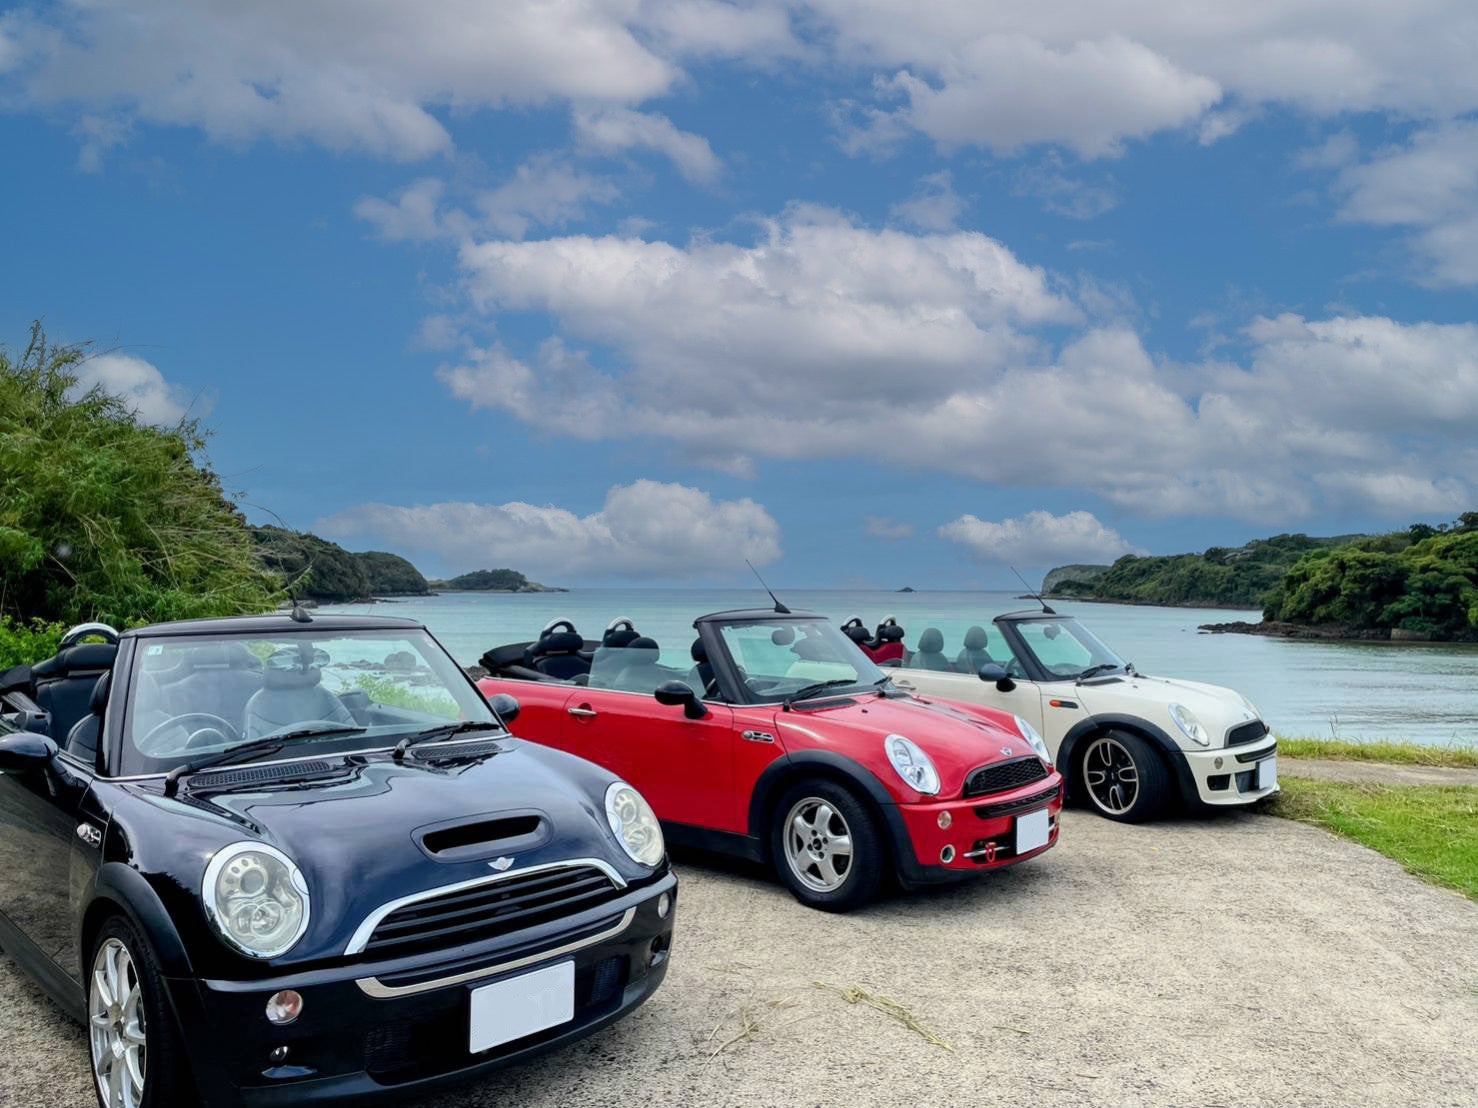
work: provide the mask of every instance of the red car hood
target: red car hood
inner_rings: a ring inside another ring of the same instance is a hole
[[[780,739],[788,752],[809,749],[830,751],[868,766],[876,776],[908,801],[919,798],[888,766],[883,744],[887,736],[897,733],[913,741],[933,760],[941,778],[940,797],[959,796],[969,772],[979,767],[1032,754],[1031,745],[1019,734],[1009,713],[968,705],[915,699],[872,697],[825,702],[787,712],[777,711],[774,718]]]

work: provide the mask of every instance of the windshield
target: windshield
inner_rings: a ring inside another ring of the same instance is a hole
[[[760,701],[780,701],[810,687],[825,684],[827,692],[875,686],[886,676],[840,629],[823,620],[791,620],[779,615],[773,620],[718,625],[720,634],[752,697]]]
[[[1100,673],[1122,671],[1127,664],[1075,619],[1066,618],[1055,620],[1028,620],[1015,623],[1016,631],[1041,668],[1054,677],[1074,680],[1091,670]]]
[[[281,758],[392,747],[400,737],[434,726],[465,721],[496,723],[491,710],[450,657],[428,634],[417,629],[319,633],[307,628],[258,636],[235,635],[173,637],[141,641],[129,693],[121,774],[161,773],[266,737],[302,731],[324,731],[320,738],[294,736]]]

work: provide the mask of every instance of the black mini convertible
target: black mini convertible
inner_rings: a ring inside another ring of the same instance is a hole
[[[86,1025],[96,1091],[102,1108],[162,1108],[198,1104],[323,1104],[401,1096],[481,1073],[579,1038],[626,1015],[654,992],[666,974],[677,896],[658,823],[640,793],[588,761],[513,738],[505,728],[518,711],[511,696],[486,700],[424,627],[407,620],[316,615],[296,609],[291,614],[158,625],[120,634],[98,624],[74,629],[56,657],[0,676],[0,944],[63,1008]]]

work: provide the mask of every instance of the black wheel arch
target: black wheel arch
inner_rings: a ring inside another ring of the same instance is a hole
[[[1077,754],[1083,743],[1095,736],[1110,731],[1119,731],[1138,736],[1148,742],[1158,751],[1174,777],[1181,797],[1195,797],[1197,792],[1185,755],[1169,734],[1157,725],[1141,717],[1117,714],[1101,714],[1087,717],[1068,731],[1058,749],[1056,763],[1064,778],[1069,794],[1075,799],[1081,799],[1081,783],[1078,779]]]
[[[191,963],[180,934],[158,894],[142,874],[122,862],[105,862],[98,872],[79,929],[81,965],[89,964],[92,942],[108,917],[120,914],[149,943],[161,974],[166,977],[187,977],[192,975]]]
[[[871,772],[854,760],[830,751],[804,750],[785,755],[772,761],[761,774],[751,795],[748,822],[750,836],[759,842],[765,863],[770,861],[769,830],[775,804],[786,788],[800,780],[817,778],[836,782],[850,788],[878,821],[895,866],[906,865],[913,853],[895,800]]]

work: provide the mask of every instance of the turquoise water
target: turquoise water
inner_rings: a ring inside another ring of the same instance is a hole
[[[1251,698],[1279,734],[1352,740],[1395,739],[1437,745],[1478,743],[1478,647],[1307,642],[1238,635],[1207,635],[1196,631],[1200,623],[1258,619],[1257,612],[1142,607],[1060,602],[1057,610],[1079,616],[1104,642],[1145,672],[1229,685]],[[722,609],[769,605],[758,590],[684,589],[578,589],[565,594],[448,594],[367,605],[338,606],[330,610],[402,615],[424,621],[461,663],[472,664],[488,647],[533,638],[551,618],[569,618],[587,638],[596,638],[611,619],[625,615],[662,646],[664,662],[684,664],[693,636],[692,619]],[[966,628],[1005,611],[1031,606],[1007,592],[891,592],[786,590],[782,597],[792,608],[823,612],[839,622],[858,614],[871,627],[891,613],[906,629],[910,647],[924,628],[934,626],[944,633],[948,655],[958,650]]]

